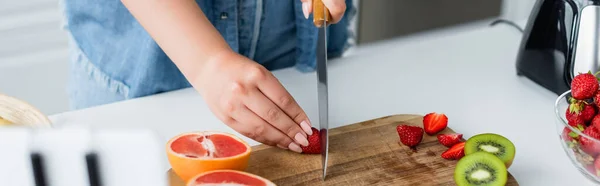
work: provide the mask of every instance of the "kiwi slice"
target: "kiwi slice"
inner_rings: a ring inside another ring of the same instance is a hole
[[[454,179],[455,183],[459,186],[503,186],[506,184],[508,175],[506,166],[502,160],[492,154],[485,152],[475,152],[460,159],[457,164],[454,173]]]
[[[516,149],[513,143],[505,137],[498,134],[488,133],[480,134],[474,136],[470,138],[466,141],[464,149],[465,155],[468,155],[477,152],[482,151],[490,153],[496,156],[504,162],[506,167],[509,168],[511,165],[515,156]]]

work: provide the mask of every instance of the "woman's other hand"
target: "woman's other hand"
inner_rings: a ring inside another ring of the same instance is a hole
[[[346,10],[346,5],[345,0],[321,0],[325,6],[329,11],[331,15],[333,20],[329,23],[333,24],[338,23],[342,18]],[[302,2],[302,7],[304,15],[307,19],[312,12],[312,1],[314,0],[301,0]]]

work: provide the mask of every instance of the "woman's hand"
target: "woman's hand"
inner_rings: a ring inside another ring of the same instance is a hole
[[[192,82],[202,95],[213,113],[226,124],[235,130],[246,136],[262,143],[298,152],[302,151],[299,145],[308,146],[307,136],[312,134],[310,123],[305,113],[272,73],[259,64],[243,56],[231,51],[226,51],[215,55],[207,62],[199,76]]]
[[[346,10],[346,5],[345,0],[321,0],[326,8],[328,9],[331,15],[333,20],[332,19],[331,24],[334,24],[339,22],[342,18]],[[302,7],[304,15],[308,20],[308,18],[310,13],[312,13],[312,1],[314,0],[301,0],[302,2]]]

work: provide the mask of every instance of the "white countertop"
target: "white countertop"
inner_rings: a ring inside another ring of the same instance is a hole
[[[394,114],[424,114],[430,112],[444,112],[449,118],[449,127],[469,137],[479,133],[491,132],[503,135],[513,141],[517,148],[516,158],[509,170],[521,185],[592,185],[570,162],[559,143],[553,110],[553,103],[557,96],[525,78],[516,77],[515,58],[521,35],[517,30],[506,25],[499,25],[494,27],[399,39],[375,45],[360,47],[354,54],[338,60],[331,61],[329,75],[330,107],[330,126],[335,127]],[[149,128],[155,130],[163,142],[179,133],[198,130],[216,130],[237,133],[222,123],[210,112],[202,98],[192,88],[76,111],[54,115],[49,118],[58,126],[89,126],[95,128]],[[315,73],[302,74],[291,68],[273,72],[305,110],[314,124],[318,127],[316,79]],[[245,137],[252,145],[257,143]]]

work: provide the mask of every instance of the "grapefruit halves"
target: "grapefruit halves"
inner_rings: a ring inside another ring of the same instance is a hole
[[[227,169],[244,171],[247,167],[251,151],[251,147],[244,141],[232,134],[222,132],[206,131],[196,132],[184,133],[174,137],[167,142],[167,156],[172,169],[180,178],[186,182],[194,176],[207,171]]]
[[[276,184],[262,177],[249,173],[240,171],[232,170],[217,170],[213,171],[210,171],[197,175],[187,182],[187,186],[248,186],[275,186]]]

